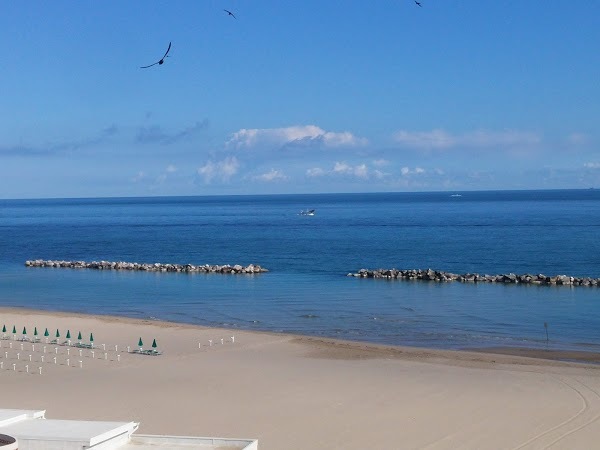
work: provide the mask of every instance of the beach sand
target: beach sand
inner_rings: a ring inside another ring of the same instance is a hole
[[[140,433],[258,438],[260,450],[333,449],[595,449],[600,441],[600,366],[588,363],[561,362],[556,359],[595,359],[597,355],[532,351],[518,355],[472,352],[442,351],[385,346],[279,334],[223,330],[145,320],[0,308],[0,326],[5,323],[10,336],[14,324],[19,338],[25,325],[31,338],[35,326],[41,335],[47,326],[52,340],[57,327],[63,337],[69,328],[74,343],[80,330],[86,343],[92,331],[96,348],[93,359],[90,351],[71,348],[69,356],[63,346],[56,355],[53,345],[39,343],[32,353],[31,344],[2,341],[0,353],[0,408],[47,409],[47,418],[140,421]],[[155,338],[162,356],[126,354],[125,346],[135,349],[141,336],[147,349]],[[113,346],[119,345],[120,362]]]

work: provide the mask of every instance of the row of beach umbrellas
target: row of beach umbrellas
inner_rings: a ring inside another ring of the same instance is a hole
[[[71,333],[68,329],[65,338],[67,339],[71,339]],[[49,337],[50,334],[47,328],[43,334],[44,337]],[[38,336],[38,332],[37,327],[34,327],[34,331],[33,335],[36,337]],[[15,326],[13,324],[12,334],[16,335],[17,331]],[[57,329],[55,335],[56,338],[60,338],[60,334],[59,329]],[[26,327],[23,327],[22,335],[25,336],[27,335]],[[6,334],[7,330],[6,325],[3,325],[2,332]],[[92,342],[94,341],[93,333],[90,333],[90,337],[89,341]],[[82,339],[82,335],[80,331],[77,338],[80,342]]]
[[[144,346],[142,338],[140,337],[138,342],[138,346],[141,350]],[[44,337],[49,338],[50,334],[47,328],[46,328],[43,334]],[[34,327],[34,334],[33,332],[34,339],[38,337],[38,332],[37,327]],[[153,350],[157,348],[157,344],[156,339],[153,339],[152,346]],[[5,323],[2,328],[2,332],[6,337],[7,329]],[[65,337],[67,339],[71,339],[71,335],[70,330],[67,330]],[[15,325],[13,325],[12,332],[13,336],[17,334],[17,330]],[[93,333],[90,333],[89,343],[93,343],[94,341]],[[27,332],[26,327],[23,327],[22,335],[25,337],[27,336]],[[57,329],[55,335],[56,339],[61,337],[59,329]],[[82,335],[80,330],[77,337],[78,342],[82,340]]]

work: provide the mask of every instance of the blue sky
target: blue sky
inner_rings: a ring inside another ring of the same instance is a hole
[[[420,8],[411,0],[356,1],[352,0],[284,0],[74,1],[4,2],[0,19],[1,88],[0,111],[0,198],[185,195],[567,188],[600,187],[600,26],[600,2],[549,0],[423,0]],[[173,45],[164,65],[139,69],[162,58],[170,41]],[[223,9],[233,10],[238,19],[227,16]]]

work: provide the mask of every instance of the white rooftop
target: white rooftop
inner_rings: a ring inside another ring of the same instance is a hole
[[[0,427],[7,425],[14,422],[26,419],[43,418],[46,411],[26,410],[4,409],[0,409]]]
[[[93,447],[98,444],[125,434],[129,437],[137,428],[138,424],[131,422],[109,422],[65,420],[47,420],[26,419],[0,428],[3,433],[17,438],[19,442],[24,441],[36,441],[43,440],[64,442],[64,448],[71,448],[76,449]]]
[[[61,420],[45,419],[45,410],[28,410],[0,409],[0,434],[11,436],[17,439],[19,450],[80,450],[87,449],[110,450],[218,450],[258,450],[258,444],[257,440],[193,437],[162,436],[148,435],[133,435],[140,424],[133,422],[93,421],[73,420]]]

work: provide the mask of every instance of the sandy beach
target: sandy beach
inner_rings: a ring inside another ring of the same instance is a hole
[[[0,326],[5,324],[9,338],[14,325],[19,338],[25,326],[30,339],[36,326],[42,342],[34,345],[3,339],[0,354],[0,408],[47,409],[49,418],[140,421],[140,433],[258,438],[260,450],[331,449],[590,449],[600,441],[600,368],[596,354],[501,350],[505,353],[443,351],[383,346],[289,335],[223,330],[145,320],[0,308]],[[68,329],[75,344],[80,331],[85,343],[93,332],[95,351],[78,349],[45,344],[45,327],[53,340],[56,329],[60,329],[62,342]],[[126,347],[136,348],[140,337],[148,349],[155,338],[161,356],[128,355]]]

